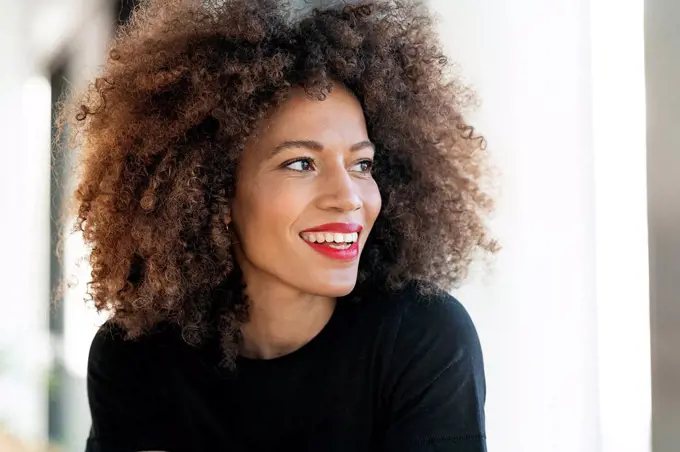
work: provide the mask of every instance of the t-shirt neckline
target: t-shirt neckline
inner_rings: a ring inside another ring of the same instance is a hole
[[[236,361],[236,367],[247,368],[276,367],[287,365],[293,362],[303,359],[319,350],[329,339],[339,320],[341,313],[344,309],[344,303],[341,298],[338,298],[330,318],[320,331],[306,343],[299,348],[289,353],[274,358],[268,359],[249,358],[238,354]]]

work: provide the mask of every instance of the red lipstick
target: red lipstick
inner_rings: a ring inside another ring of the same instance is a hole
[[[356,223],[329,223],[307,229],[301,232],[330,232],[347,233],[360,232],[363,228],[360,224]]]
[[[358,239],[354,242],[346,249],[340,249],[334,248],[325,242],[321,243],[313,243],[303,239],[308,245],[321,254],[336,260],[348,262],[356,259],[359,255],[359,250]],[[316,232],[341,233],[345,234],[354,233],[359,233],[363,228],[360,224],[354,223],[329,223],[304,230],[303,233],[309,233]]]

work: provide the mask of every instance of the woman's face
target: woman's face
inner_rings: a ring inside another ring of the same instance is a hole
[[[235,246],[236,258],[249,284],[276,283],[310,294],[336,297],[348,294],[356,283],[359,257],[381,208],[381,199],[377,185],[370,173],[374,150],[369,140],[362,109],[356,97],[337,84],[325,101],[309,100],[301,89],[295,89],[277,111],[262,125],[258,135],[248,143],[241,159],[230,225],[238,237]]]

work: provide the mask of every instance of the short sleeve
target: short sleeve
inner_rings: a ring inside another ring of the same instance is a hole
[[[389,378],[386,383],[389,411],[389,419],[383,450],[387,452],[486,452],[484,403],[486,396],[486,389],[482,350],[476,329],[466,309],[453,297],[445,293],[426,300],[410,303],[403,311],[390,362]]]
[[[85,452],[122,452],[146,450],[173,450],[169,435],[173,430],[169,417],[170,410],[167,393],[158,376],[161,370],[160,354],[153,341],[146,337],[133,341],[124,339],[124,332],[107,321],[100,329],[95,336],[91,345],[88,363],[87,388],[92,424]]]

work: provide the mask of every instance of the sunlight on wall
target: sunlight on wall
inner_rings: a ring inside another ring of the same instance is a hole
[[[647,218],[646,161],[646,123],[644,64],[644,0],[618,0],[615,5],[609,0],[591,0],[591,31],[593,119],[596,196],[596,249],[599,386],[602,438],[602,452],[643,452],[651,450],[651,377],[649,280]]]

